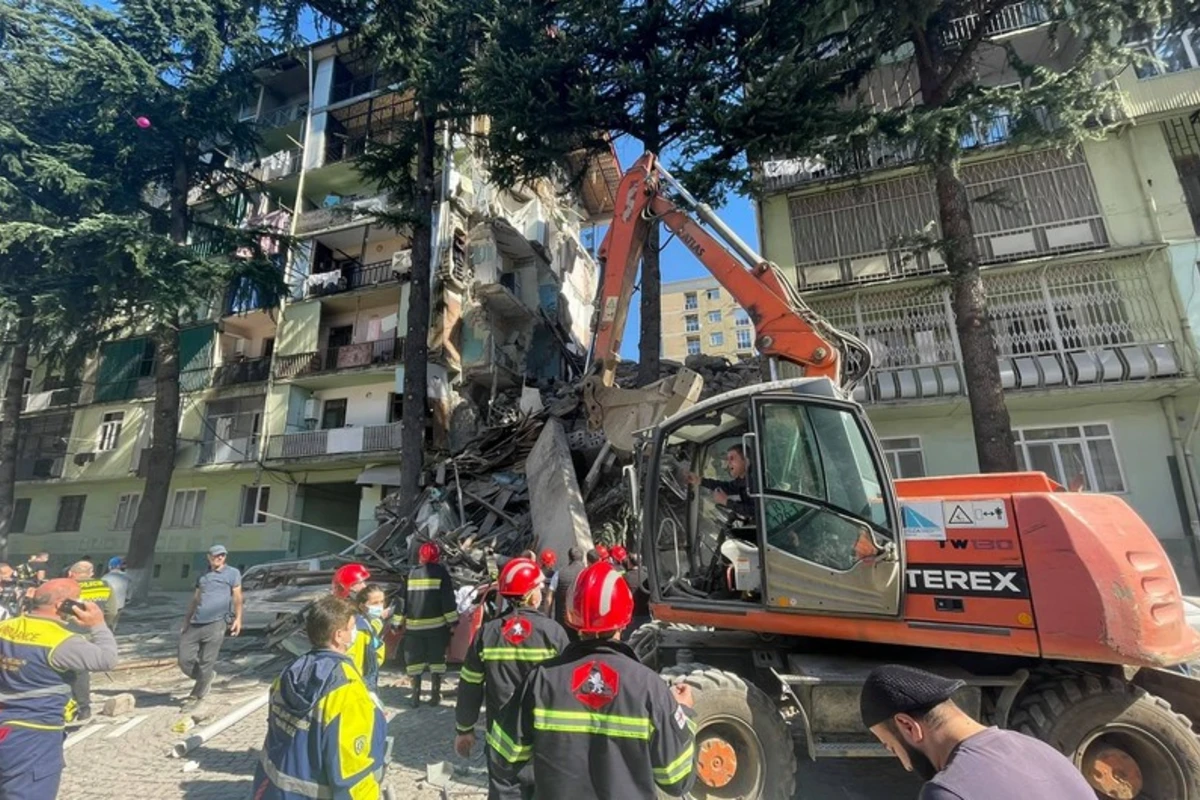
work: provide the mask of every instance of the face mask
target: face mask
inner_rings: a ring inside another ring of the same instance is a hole
[[[374,618],[382,618],[384,609],[382,605],[373,605],[365,607],[369,617]]]

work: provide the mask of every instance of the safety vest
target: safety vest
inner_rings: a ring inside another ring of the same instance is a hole
[[[63,672],[56,669],[51,662],[52,653],[63,642],[75,635],[58,621],[24,615],[0,623],[0,727],[11,726],[42,730],[63,730],[71,690]]]
[[[106,603],[111,597],[112,591],[110,586],[102,580],[98,579],[78,581],[81,593],[80,599],[84,601],[94,602],[100,604]]]
[[[458,615],[452,581],[445,567],[438,564],[427,564],[412,569],[407,582],[405,612],[402,619],[409,634],[442,630],[457,621]]]
[[[383,664],[385,656],[384,644],[382,640],[382,620],[372,619],[359,615],[355,618],[357,634],[347,653],[369,687],[374,689],[377,685],[379,669]]]

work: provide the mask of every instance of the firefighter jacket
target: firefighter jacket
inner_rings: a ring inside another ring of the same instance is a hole
[[[357,634],[347,653],[362,676],[369,689],[373,691],[377,690],[379,670],[384,662],[385,650],[382,638],[383,620],[373,619],[358,614],[355,619]]]
[[[386,748],[386,722],[383,712],[374,701],[349,656],[321,648],[296,659],[273,684],[270,697],[267,735],[255,773],[253,796],[258,800],[299,800],[303,798],[322,798],[326,800],[379,800]]]
[[[111,632],[102,625],[89,631],[91,641],[71,631],[59,620],[38,616],[23,615],[0,623],[0,774],[19,773],[22,768],[50,770],[61,768],[63,734],[71,692],[69,681],[74,671],[108,671],[117,666],[117,646]]]
[[[585,640],[571,644],[560,656],[537,666],[491,724],[488,735],[490,767],[493,781],[511,782],[525,763],[533,762],[534,784],[528,797],[582,800],[612,798],[655,798],[657,789],[673,796],[683,796],[693,785],[694,742],[690,710],[679,705],[667,684],[653,671],[640,663],[628,646],[611,640]]]
[[[485,702],[488,721],[496,719],[502,706],[514,695],[524,679],[537,664],[558,656],[568,646],[569,640],[564,629],[537,610],[525,607],[511,607],[508,611],[484,625],[473,640],[461,669],[456,710],[456,728],[458,733],[472,732],[479,717],[481,701]]]
[[[412,569],[407,582],[405,610],[401,620],[409,634],[416,633],[438,631],[448,628],[457,622],[458,615],[451,577],[445,567],[439,564],[425,564]]]

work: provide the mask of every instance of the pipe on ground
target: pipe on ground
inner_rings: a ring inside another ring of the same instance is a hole
[[[181,758],[197,747],[219,734],[264,706],[268,702],[270,695],[269,691],[265,691],[259,696],[249,701],[223,717],[187,737],[187,738],[174,744],[171,756],[177,758]]]

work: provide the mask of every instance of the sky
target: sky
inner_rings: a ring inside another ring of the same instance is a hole
[[[661,255],[660,264],[662,283],[674,281],[709,276],[707,269],[676,239],[672,237]],[[730,194],[723,207],[717,209],[718,214],[742,239],[756,249],[760,249],[753,204],[749,198]],[[621,349],[622,359],[637,361],[640,333],[640,293],[633,296]],[[616,142],[616,149],[622,168],[628,167],[643,153],[639,142],[629,139],[621,139]],[[661,240],[666,241],[670,233],[664,230]]]

